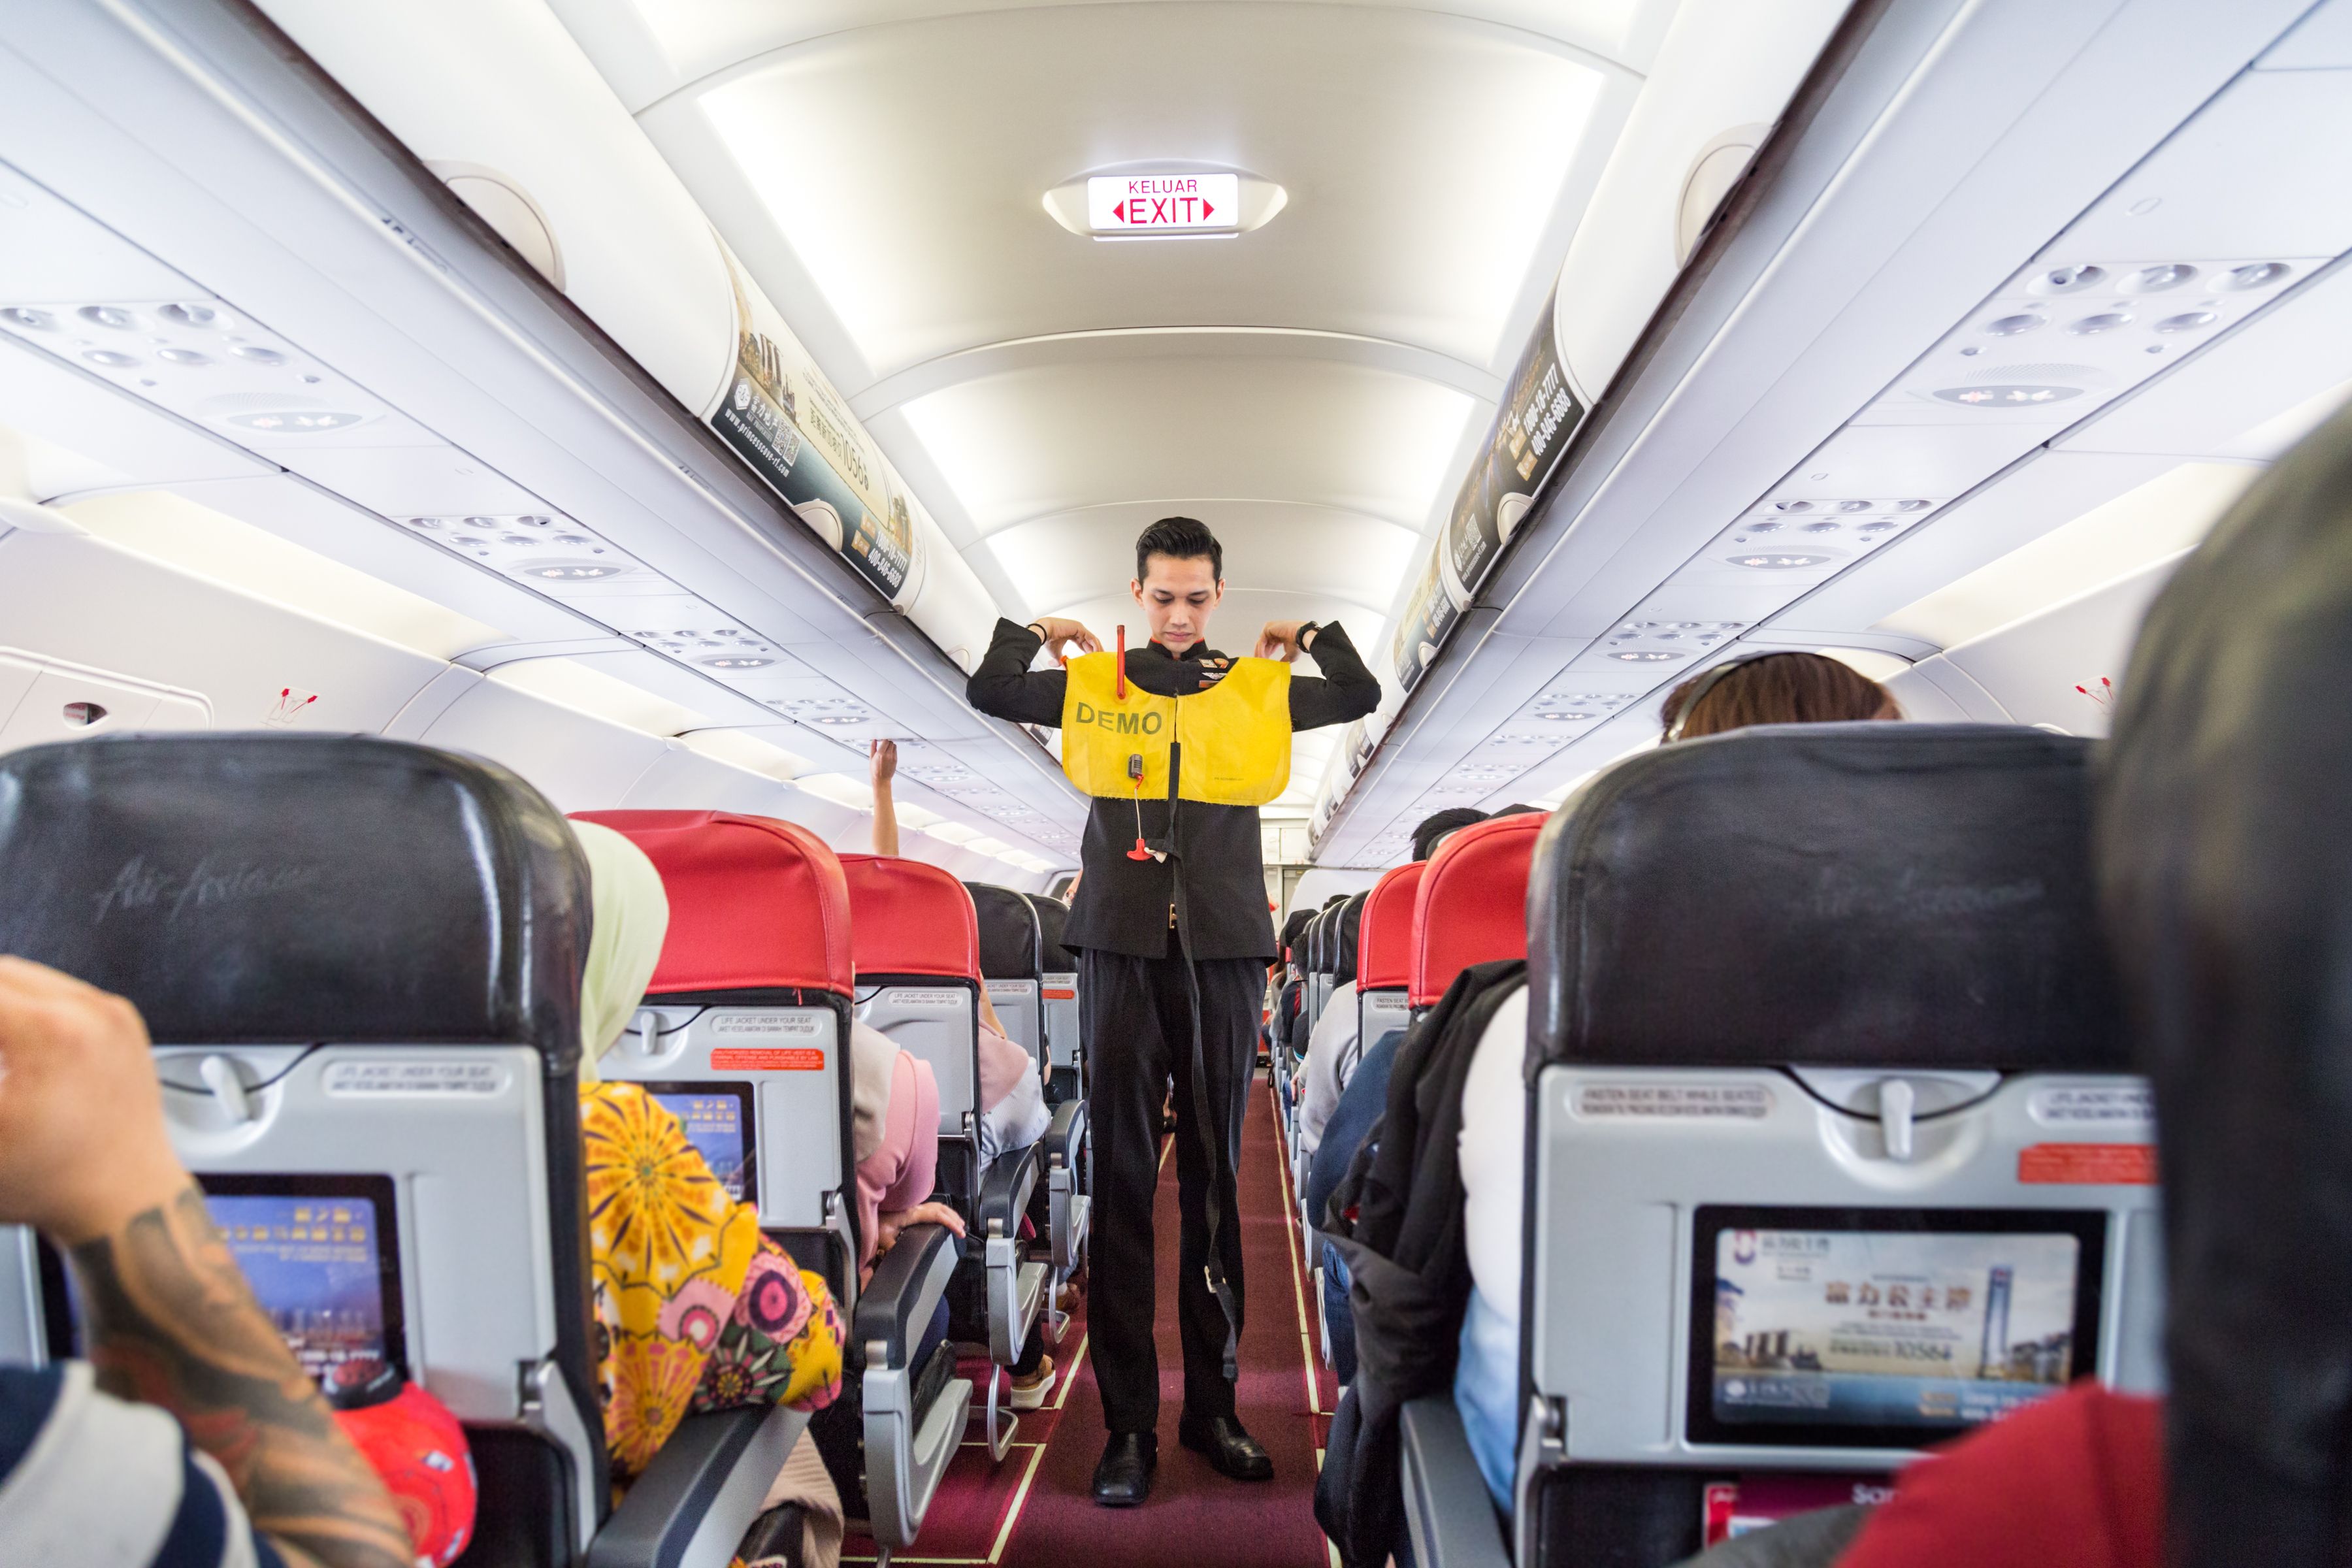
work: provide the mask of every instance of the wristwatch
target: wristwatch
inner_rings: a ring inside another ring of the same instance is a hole
[[[1308,645],[1311,637],[1320,631],[1320,622],[1309,621],[1301,626],[1297,634],[1297,645],[1302,652],[1308,651]]]

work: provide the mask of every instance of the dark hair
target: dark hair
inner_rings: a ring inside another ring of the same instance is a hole
[[[1675,688],[1664,708],[1665,731],[1686,740],[1756,725],[1865,721],[1899,715],[1899,708],[1882,686],[1841,661],[1814,653],[1792,652],[1769,655],[1696,675]]]
[[[1136,542],[1136,578],[1139,583],[1147,574],[1150,556],[1160,553],[1175,559],[1209,559],[1214,580],[1223,581],[1223,547],[1205,523],[1192,518],[1175,516],[1157,520],[1139,535]]]
[[[1486,818],[1486,814],[1469,806],[1441,809],[1426,817],[1413,829],[1412,837],[1412,859],[1417,861],[1428,860],[1441,837]]]

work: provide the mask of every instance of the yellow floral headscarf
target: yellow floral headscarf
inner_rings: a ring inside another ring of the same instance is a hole
[[[638,1474],[690,1410],[758,1402],[822,1406],[839,1387],[842,1334],[838,1316],[823,1283],[761,1240],[754,1205],[732,1200],[667,1109],[635,1085],[593,1080],[593,1063],[611,1048],[640,1005],[659,957],[670,911],[657,870],[628,838],[598,824],[572,824],[593,871],[593,928],[583,981],[582,1112],[604,1426],[617,1476]]]

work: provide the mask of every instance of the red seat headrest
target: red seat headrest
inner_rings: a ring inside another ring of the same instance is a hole
[[[932,975],[981,980],[977,917],[971,894],[952,873],[924,862],[870,855],[841,856],[853,918],[855,968],[858,975]]]
[[[1449,835],[1434,853],[1419,885],[1413,911],[1409,1001],[1415,1007],[1436,1002],[1463,970],[1475,963],[1527,955],[1526,899],[1532,849],[1549,814],[1529,812],[1478,822]]]
[[[777,819],[708,810],[609,810],[572,814],[627,836],[651,859],[662,878],[670,908],[670,921],[648,994],[775,988],[814,988],[854,995],[850,900],[840,861],[821,839],[802,826]]]
[[[1357,975],[1359,991],[1404,987],[1409,982],[1413,947],[1412,937],[1417,892],[1429,863],[1416,860],[1387,871],[1368,896],[1360,923]]]

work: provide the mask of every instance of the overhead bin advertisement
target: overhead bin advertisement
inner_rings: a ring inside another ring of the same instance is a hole
[[[800,517],[889,599],[901,601],[914,574],[917,531],[910,500],[843,401],[763,298],[751,295],[730,256],[729,265],[735,297],[738,350],[732,376],[708,422],[736,452],[793,507]]]
[[[1408,692],[1418,683],[1532,505],[1532,500],[1586,410],[1569,387],[1558,350],[1555,293],[1539,316],[1540,325],[1516,366],[1481,456],[1471,464],[1443,533],[1433,549],[1397,629],[1391,653],[1399,684]]]

